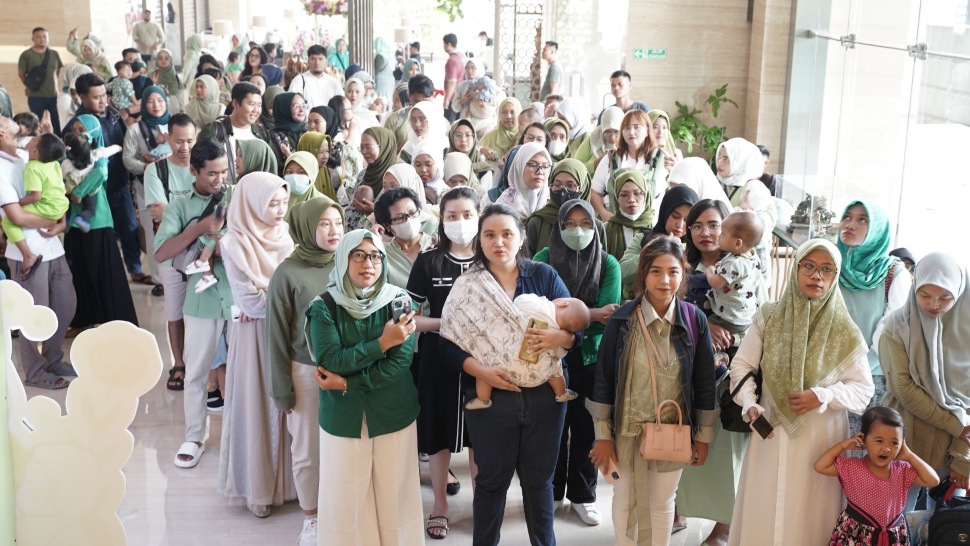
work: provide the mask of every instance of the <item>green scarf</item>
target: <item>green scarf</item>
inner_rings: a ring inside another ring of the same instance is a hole
[[[793,413],[787,402],[788,395],[818,386],[828,386],[837,381],[840,374],[868,352],[863,336],[849,314],[838,286],[833,282],[829,292],[818,299],[810,300],[798,288],[799,264],[812,250],[823,249],[830,255],[837,268],[841,268],[841,256],[835,245],[823,239],[813,239],[803,244],[797,251],[786,288],[778,303],[765,303],[759,311],[765,319],[761,365],[764,386],[770,393],[774,406],[771,410],[770,420],[774,426],[783,425],[791,435],[797,434],[802,419]]]
[[[359,246],[365,238],[370,240],[377,250],[386,256],[385,247],[380,237],[367,230],[358,229],[344,235],[334,253],[336,264],[330,275],[327,291],[332,295],[336,304],[343,308],[353,318],[359,320],[364,319],[389,304],[403,289],[388,283],[388,268],[386,263],[382,264],[378,281],[371,287],[361,288],[353,284],[348,275],[351,252]]]
[[[290,92],[277,94],[274,98],[273,106],[274,130],[290,133],[293,137],[294,143],[299,141],[299,137],[307,131],[306,121],[298,122],[293,119],[291,110],[291,106],[298,94]]]
[[[275,155],[270,147],[265,141],[259,140],[239,140],[237,145],[241,152],[243,159],[244,170],[246,174],[253,172],[266,172],[274,175],[278,173],[278,164]]]
[[[332,140],[329,135],[325,135],[314,131],[310,131],[301,136],[297,146],[297,151],[306,151],[318,158],[321,149],[325,144],[332,153]],[[325,165],[319,168],[314,184],[314,188],[323,195],[334,201],[338,200],[336,194],[331,176],[330,169]]]
[[[267,88],[262,97],[262,112],[260,116],[260,121],[267,131],[273,131],[275,123],[274,115],[269,113],[275,107],[275,98],[286,91],[280,86],[276,85],[267,87]]]
[[[855,200],[847,205],[843,213],[843,217],[852,206],[859,205],[865,208],[868,216],[868,230],[865,241],[857,247],[849,247],[839,239],[836,244],[841,256],[843,264],[839,281],[840,287],[853,291],[867,291],[883,285],[887,276],[897,259],[888,254],[890,248],[891,230],[889,219],[880,207],[874,203],[861,200]]]
[[[195,82],[202,81],[206,88],[207,92],[205,99],[198,99],[195,93],[195,88],[194,84],[190,91],[192,95],[188,103],[185,107],[185,113],[188,114],[199,127],[203,127],[210,124],[215,121],[223,110],[223,108],[219,101],[220,92],[218,82],[209,75],[203,74],[195,79]]]
[[[374,163],[367,165],[363,177],[363,184],[371,188],[376,196],[382,191],[384,175],[391,166],[399,162],[396,138],[391,130],[380,127],[372,127],[365,130],[364,134],[371,136],[377,143],[379,147],[379,154]]]
[[[168,103],[168,98],[163,89],[155,85],[147,86],[143,91],[141,105],[140,109],[141,113],[141,118],[150,128],[167,125],[170,117]],[[165,102],[165,112],[160,116],[156,117],[149,114],[146,104],[153,93],[158,94]]]
[[[519,137],[519,131],[516,123],[512,129],[507,129],[500,123],[482,138],[479,144],[480,147],[486,147],[495,151],[500,157],[505,155],[507,151],[517,144]],[[497,110],[500,113],[506,104],[513,104],[515,107],[515,112],[516,120],[522,109],[521,103],[515,97],[510,97],[501,101]]]
[[[324,267],[334,262],[336,253],[323,251],[316,243],[316,229],[320,218],[329,207],[336,207],[343,219],[343,210],[333,201],[324,196],[319,196],[295,205],[290,209],[288,222],[290,236],[298,246],[288,259],[313,267]]]
[[[166,88],[169,92],[174,94],[182,89],[182,84],[174,67],[174,59],[170,50],[164,48],[159,50],[157,54],[166,53],[170,57],[170,62],[168,68],[158,68],[156,71],[155,83]]]
[[[547,131],[551,134],[551,130],[554,126],[559,125],[564,129],[568,139],[570,132],[570,127],[565,121],[558,117],[554,117],[545,121],[544,125]],[[554,162],[558,162],[561,161],[569,156],[569,146],[567,145],[560,154],[552,157]]]
[[[621,169],[609,183],[607,188],[610,199],[610,207],[613,214],[606,226],[607,248],[610,254],[620,260],[627,246],[624,234],[623,228],[627,227],[638,231],[644,228],[650,228],[653,224],[653,196],[643,175],[638,169]],[[620,213],[617,194],[626,182],[633,182],[645,195],[645,209],[636,220],[631,220]]]

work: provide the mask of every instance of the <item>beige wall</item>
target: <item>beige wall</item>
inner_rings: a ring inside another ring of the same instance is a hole
[[[31,46],[31,30],[37,26],[42,26],[49,30],[51,46],[57,50],[66,65],[75,59],[65,49],[68,32],[77,26],[79,35],[83,37],[93,30],[101,38],[110,60],[121,60],[121,52],[129,42],[125,17],[126,3],[122,0],[33,0],[18,4],[13,0],[0,0],[0,8],[3,14],[0,18],[0,82],[10,91],[15,111],[23,111],[27,109],[23,86],[17,75],[17,63],[21,52]]]
[[[704,101],[716,88],[728,83],[728,97],[739,103],[739,109],[727,104],[716,121],[727,127],[729,137],[741,136],[770,148],[778,159],[774,170],[779,170],[783,161],[780,150],[787,77],[788,47],[792,0],[755,0],[753,22],[747,21],[747,0],[728,0],[715,3],[707,0],[651,1],[631,0],[624,65],[633,78],[635,96],[652,107],[666,110],[672,117],[676,116],[675,100],[707,111]],[[667,48],[667,60],[633,60],[633,48]],[[693,155],[700,155],[696,146]]]

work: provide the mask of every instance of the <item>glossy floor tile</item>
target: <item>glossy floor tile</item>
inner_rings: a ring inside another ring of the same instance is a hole
[[[125,469],[127,493],[118,513],[127,532],[129,544],[137,546],[193,546],[250,545],[271,546],[296,544],[304,515],[295,501],[274,509],[269,518],[259,519],[251,515],[241,503],[234,504],[216,492],[221,424],[220,414],[210,413],[207,446],[199,465],[193,469],[179,469],[171,463],[183,439],[184,427],[181,393],[165,389],[166,371],[151,391],[141,399],[138,412],[130,429],[135,439],[134,451]],[[597,503],[604,523],[594,527],[586,526],[567,505],[556,516],[557,543],[567,546],[609,545],[614,543],[611,522],[611,486],[601,483],[597,492]],[[463,485],[459,494],[449,499],[451,532],[446,540],[427,540],[429,544],[471,545],[472,524],[472,492],[469,479],[467,455],[460,454],[453,457],[452,468]],[[141,326],[156,334],[167,369],[171,364],[166,335],[162,298],[151,297],[149,286],[131,285]],[[509,492],[501,544],[524,545],[529,544],[519,485],[514,482]],[[698,546],[713,526],[711,521],[690,519],[688,529],[672,536],[671,546]],[[421,465],[422,493],[425,514],[430,514],[433,502],[427,463]],[[67,391],[48,391],[27,387],[28,397],[45,394],[63,404]],[[328,521],[326,514],[320,514],[319,524],[320,532],[340,523]]]

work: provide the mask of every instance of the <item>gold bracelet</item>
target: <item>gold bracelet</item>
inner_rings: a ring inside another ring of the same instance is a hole
[[[344,378],[344,386],[342,394],[344,396],[346,396],[348,387],[348,383],[346,378]]]

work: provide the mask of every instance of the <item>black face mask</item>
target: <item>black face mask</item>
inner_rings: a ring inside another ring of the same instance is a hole
[[[580,192],[570,192],[564,189],[560,190],[560,191],[551,193],[551,197],[554,204],[558,207],[560,207],[566,202],[573,199],[578,199],[580,196]]]

